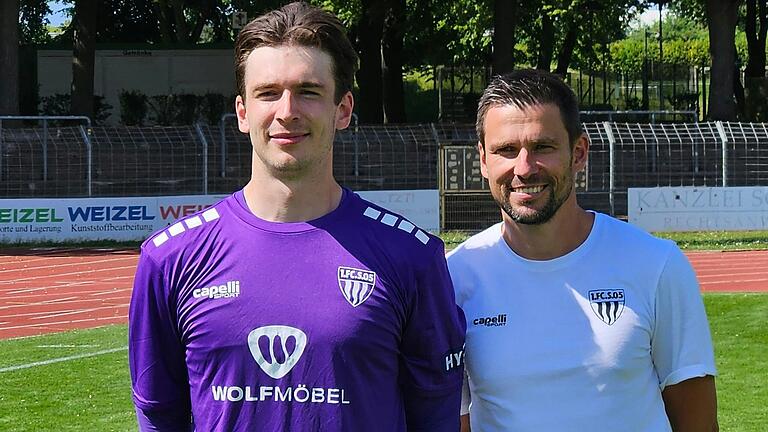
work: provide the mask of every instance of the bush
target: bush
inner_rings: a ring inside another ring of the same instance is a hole
[[[56,94],[41,98],[41,107],[40,111],[41,115],[52,116],[67,116],[71,115],[71,98],[70,94]],[[92,120],[94,124],[102,124],[110,115],[113,107],[105,101],[104,96],[94,95],[94,115]],[[61,124],[62,122],[58,121],[53,124]]]
[[[148,113],[148,97],[144,94],[137,90],[131,91],[124,91],[119,94],[119,100],[121,111],[121,122],[125,125],[143,125]]]
[[[234,97],[228,98],[223,95],[214,93],[208,93],[200,97],[199,108],[199,115],[201,119],[212,125],[218,124],[223,114],[231,112],[231,108],[234,101]]]

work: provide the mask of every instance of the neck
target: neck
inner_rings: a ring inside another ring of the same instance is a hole
[[[584,210],[576,204],[575,192],[569,197],[551,219],[543,224],[533,225],[520,224],[512,220],[506,213],[502,212],[503,220],[502,235],[506,243],[516,254],[527,259],[536,260],[550,260],[567,254],[579,247],[588,237],[594,223],[594,214]]]
[[[260,170],[253,170],[251,179],[244,189],[245,200],[252,213],[262,219],[274,222],[303,222],[319,218],[331,212],[338,207],[342,196],[342,189],[333,177],[331,171],[313,176],[305,176],[301,178],[280,179]]]

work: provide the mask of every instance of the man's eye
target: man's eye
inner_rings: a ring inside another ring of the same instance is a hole
[[[278,97],[278,93],[274,91],[263,91],[257,93],[256,96],[259,99],[273,99]]]

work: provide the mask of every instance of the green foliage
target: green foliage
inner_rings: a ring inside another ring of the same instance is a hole
[[[209,93],[204,95],[185,94],[157,95],[149,98],[149,117],[152,122],[158,125],[165,126],[190,125],[200,121],[206,121],[210,124],[217,124],[224,113],[229,112],[228,101],[233,101],[234,97],[228,98],[220,94]]]
[[[123,91],[119,94],[119,98],[121,115],[121,122],[125,125],[143,125],[148,113],[148,97],[139,91],[135,90],[136,91]]]
[[[40,114],[48,116],[67,116],[71,115],[71,96],[68,94],[56,94],[41,98],[41,105]],[[94,118],[91,119],[94,124],[102,124],[108,118],[113,107],[107,103],[104,96],[94,95]]]
[[[49,21],[44,17],[52,12],[47,0],[21,0],[19,7],[19,39],[20,45],[43,44],[51,41],[47,29],[47,25]]]
[[[212,125],[218,124],[223,114],[226,113],[231,112],[235,97],[233,96],[228,98],[220,94],[208,93],[200,97],[198,104],[201,119]]]

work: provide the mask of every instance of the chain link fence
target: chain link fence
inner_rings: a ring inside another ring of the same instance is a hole
[[[201,125],[178,127],[90,127],[85,125],[38,128],[0,128],[0,198],[67,197],[111,197],[229,193],[243,186],[250,177],[251,146],[248,136],[238,131],[235,121],[227,116],[219,125]],[[765,123],[701,123],[653,124],[604,122],[590,122],[583,125],[591,143],[589,163],[576,180],[579,201],[585,207],[620,216],[627,215],[627,188],[632,187],[677,186],[751,186],[768,184],[768,130]],[[407,125],[353,126],[337,133],[334,145],[334,170],[340,183],[355,190],[441,189],[441,224],[444,229],[477,230],[499,220],[499,211],[489,194],[487,182],[481,176],[474,126],[469,124],[436,123]]]

